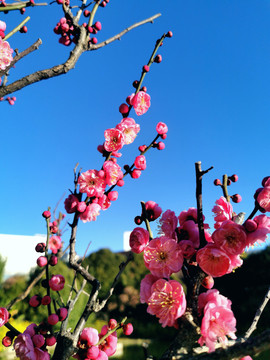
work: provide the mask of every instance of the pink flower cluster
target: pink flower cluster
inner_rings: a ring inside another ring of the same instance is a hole
[[[84,328],[81,334],[77,345],[80,350],[73,357],[80,360],[85,360],[89,359],[94,360],[106,360],[115,353],[117,345],[117,335],[116,330],[107,336],[106,335],[111,328],[105,324],[99,334],[96,329],[92,328]],[[104,340],[99,344],[98,344],[102,338]]]
[[[22,334],[18,335],[14,342],[14,347],[16,356],[22,360],[49,360],[50,356],[46,349],[47,344],[49,346],[54,345],[56,341],[54,337],[49,335],[46,339],[40,332],[39,327],[35,324],[30,324]]]
[[[7,41],[3,41],[1,35],[0,37],[0,70],[5,70],[10,64],[13,59],[12,52],[13,54],[13,49],[12,49]]]
[[[205,293],[200,294],[198,300],[198,312],[203,315],[201,326],[201,336],[198,341],[201,346],[205,344],[209,348],[209,352],[215,351],[215,345],[219,342],[226,345],[228,340],[227,336],[231,337],[232,339],[236,339],[235,333],[236,331],[236,320],[233,313],[231,309],[231,301],[225,297],[219,294],[218,290],[214,289],[209,290]]]

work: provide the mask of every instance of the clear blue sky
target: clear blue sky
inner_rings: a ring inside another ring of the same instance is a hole
[[[129,25],[160,12],[163,16],[154,22],[131,32],[118,41],[98,51],[83,54],[75,69],[66,75],[33,85],[14,94],[17,98],[16,106],[9,106],[7,102],[1,103],[1,212],[0,217],[1,233],[30,235],[45,232],[45,225],[40,213],[49,206],[54,207],[58,200],[73,187],[73,167],[78,162],[84,171],[101,167],[102,158],[96,150],[97,145],[104,141],[104,130],[115,126],[122,119],[117,108],[133,90],[132,82],[139,77],[141,68],[147,61],[157,38],[169,30],[173,30],[174,37],[166,41],[160,50],[163,60],[161,64],[152,66],[144,82],[152,99],[152,105],[146,115],[137,118],[133,111],[131,115],[141,126],[141,132],[134,143],[124,148],[120,164],[131,163],[138,154],[137,146],[151,141],[155,134],[155,126],[160,120],[167,123],[169,130],[165,151],[153,150],[147,153],[147,167],[139,180],[127,179],[124,187],[119,190],[119,199],[93,223],[79,224],[77,252],[82,255],[88,243],[92,241],[90,249],[95,250],[105,246],[115,250],[121,250],[123,232],[134,227],[133,218],[140,213],[140,201],[154,200],[165,210],[169,208],[178,214],[183,210],[195,205],[195,180],[194,163],[200,159],[204,169],[214,165],[214,170],[204,177],[203,191],[204,207],[207,222],[213,223],[212,208],[215,201],[220,195],[220,189],[213,186],[213,180],[223,174],[238,174],[240,180],[230,189],[231,194],[240,193],[244,199],[241,203],[234,206],[236,212],[244,211],[249,214],[253,207],[253,195],[264,176],[269,175],[270,91],[270,1],[236,0],[191,0],[187,1],[177,0],[164,1],[158,0],[111,0],[107,7],[99,10],[96,19],[102,21],[103,29],[98,35],[99,42],[117,33]],[[6,16],[0,12],[0,19],[7,21],[8,32],[27,15],[31,16],[27,34],[17,34],[9,40],[12,47],[23,50],[41,36],[43,43],[40,49],[18,63],[10,76],[10,81],[33,71],[49,67],[65,60],[71,48],[58,44],[58,36],[52,32],[61,15],[59,6],[47,6],[27,10],[24,17],[17,13]],[[68,232],[63,237],[67,242]]]

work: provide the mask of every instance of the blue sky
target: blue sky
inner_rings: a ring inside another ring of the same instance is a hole
[[[97,37],[102,41],[134,23],[159,12],[163,15],[153,23],[131,31],[120,40],[98,51],[83,54],[75,68],[66,75],[33,85],[14,94],[17,98],[15,106],[9,106],[7,102],[1,103],[1,204],[1,233],[29,235],[45,232],[45,225],[40,213],[49,206],[54,207],[58,200],[73,187],[73,167],[78,161],[83,171],[101,168],[102,158],[96,150],[97,145],[104,141],[104,130],[115,126],[122,119],[117,108],[133,90],[132,82],[139,77],[141,68],[148,60],[157,38],[169,30],[173,31],[173,39],[167,39],[159,52],[163,58],[162,63],[153,65],[144,82],[151,96],[152,106],[144,116],[137,117],[133,111],[131,115],[141,126],[141,131],[135,142],[123,149],[123,156],[119,161],[120,165],[131,163],[138,154],[137,146],[150,142],[155,135],[155,126],[160,121],[166,122],[169,128],[165,151],[153,150],[147,153],[147,168],[138,181],[128,178],[124,187],[119,190],[119,199],[93,223],[79,224],[77,252],[82,255],[87,245],[91,240],[91,251],[107,246],[114,250],[122,250],[123,232],[134,227],[133,218],[140,213],[140,201],[154,200],[165,210],[170,209],[175,211],[177,215],[183,210],[195,205],[195,178],[194,163],[200,159],[204,169],[213,165],[214,169],[204,177],[203,189],[204,211],[208,223],[213,224],[212,208],[215,201],[220,195],[220,189],[213,186],[213,180],[221,177],[223,173],[238,174],[240,180],[229,189],[231,194],[240,193],[244,201],[234,206],[236,212],[245,211],[248,215],[253,208],[253,193],[260,185],[261,179],[269,174],[270,67],[270,1],[182,0],[161,1],[157,0],[111,0],[107,7],[98,11],[96,19],[102,22],[103,28]],[[17,34],[9,39],[11,46],[22,50],[30,45],[39,37],[44,41],[40,49],[19,62],[10,75],[10,82],[35,70],[46,68],[65,61],[71,48],[58,44],[58,36],[53,33],[53,28],[61,17],[60,6],[30,8],[23,16],[17,13],[6,15],[0,13],[0,19],[7,22],[7,32],[29,15],[28,34]],[[66,242],[68,238],[67,231],[64,236]]]

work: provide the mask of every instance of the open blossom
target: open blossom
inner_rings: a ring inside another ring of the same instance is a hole
[[[177,225],[178,220],[174,212],[170,210],[166,210],[162,215],[161,219],[159,220],[160,224],[160,233],[165,235],[166,236],[171,238],[175,238],[176,237],[175,232]]]
[[[145,204],[145,209],[147,214],[147,218],[149,221],[153,221],[157,219],[161,214],[162,213],[162,209],[160,208],[158,204],[153,201],[147,201]]]
[[[13,49],[11,49],[9,44],[7,41],[3,41],[1,37],[0,38],[0,70],[5,70],[10,64],[13,59],[12,54],[13,53]]]
[[[85,211],[84,212],[80,214],[80,218],[84,223],[86,222],[95,221],[97,216],[98,216],[101,209],[101,207],[100,205],[95,203],[92,203],[87,206]]]
[[[142,228],[138,227],[137,227],[131,232],[129,242],[132,252],[139,254],[140,253],[143,251],[149,242],[149,235],[148,231]]]
[[[265,215],[260,215],[253,218],[255,219],[252,220],[247,220],[244,226],[246,228],[247,240],[248,245],[250,246],[257,242],[260,243],[265,241],[267,237],[268,236],[266,235],[270,233],[270,218]],[[253,226],[249,226],[247,225],[251,222]]]
[[[244,250],[247,245],[247,238],[243,226],[240,225],[230,220],[228,220],[223,222],[219,228],[212,234],[212,239],[217,246],[228,253],[234,255],[243,254]]]
[[[215,205],[212,210],[215,214],[214,220],[216,221],[215,225],[214,226],[216,230],[219,226],[220,226],[222,222],[227,220],[231,220],[233,211],[232,205],[222,196],[217,201],[216,199]]]
[[[178,239],[183,240],[188,240],[192,242],[194,248],[198,248],[200,246],[200,242],[198,225],[192,220],[188,220],[184,222],[182,226],[178,228]]]
[[[158,280],[159,280],[159,277],[157,277],[151,274],[147,274],[142,280],[140,286],[140,299],[141,303],[147,303],[151,295],[151,289],[153,284]]]
[[[21,359],[32,360],[36,360],[36,356],[34,350],[34,346],[30,335],[28,334],[21,334],[19,335],[18,335],[14,342],[14,348],[16,353],[17,354],[15,355]]]
[[[121,149],[123,147],[124,143],[124,137],[123,133],[119,129],[113,128],[109,129],[108,129],[104,131],[105,140],[104,147],[106,151],[111,152],[117,151]]]
[[[213,277],[219,277],[224,275],[228,273],[230,268],[231,262],[229,255],[215,245],[211,244],[207,244],[207,245],[198,251],[196,255],[196,260],[198,264],[204,272]]]
[[[116,125],[116,129],[120,130],[122,133],[124,137],[124,144],[127,145],[132,143],[135,139],[140,130],[140,125],[138,124],[136,124],[135,120],[131,118],[124,118],[120,123]]]
[[[59,236],[54,235],[50,237],[49,242],[49,248],[52,252],[52,253],[56,254],[57,253],[59,249],[61,249],[62,244],[61,237]]]
[[[9,318],[9,313],[7,309],[6,308],[0,307],[0,327],[7,323]]]
[[[113,355],[116,351],[117,345],[117,335],[116,331],[114,332],[108,336],[106,338],[99,346],[100,351],[102,351],[109,357]],[[105,335],[107,334],[108,330],[108,326],[106,325],[104,325],[101,330],[100,334],[99,335],[99,339],[100,339]]]
[[[166,237],[159,237],[161,238],[156,238],[150,241],[148,245],[144,250],[144,257],[145,265],[150,271],[154,276],[161,277],[169,278],[171,274],[180,271],[183,264],[183,256],[179,246],[177,242],[173,239]]]
[[[270,186],[265,186],[259,193],[256,199],[257,202],[262,209],[268,212],[270,211]]]
[[[78,179],[78,183],[80,186],[80,192],[82,193],[86,193],[88,197],[98,196],[102,196],[106,186],[106,182],[103,178],[99,176],[99,172],[96,170],[88,170],[80,175]]]
[[[142,115],[147,112],[150,106],[150,95],[142,91],[139,91],[136,95],[132,94],[130,98],[130,102],[133,107],[135,111],[138,116]]]
[[[107,185],[114,185],[116,184],[118,180],[123,178],[123,173],[120,166],[116,163],[112,161],[108,160],[109,161],[105,161],[103,165],[103,169],[105,172],[105,180]]]
[[[79,338],[78,345],[78,347],[83,347],[81,348],[89,347],[98,343],[99,339],[98,332],[96,329],[90,327],[88,328],[84,328]]]
[[[162,122],[159,122],[156,127],[156,130],[159,135],[162,135],[167,133],[168,132],[168,128],[166,124]]]
[[[233,339],[236,339],[235,333],[236,331],[236,320],[233,313],[231,309],[231,301],[225,297],[219,294],[217,290],[213,289],[199,295],[198,303],[199,307],[199,311],[202,312],[203,307],[203,317],[201,327],[201,336],[198,341],[201,346],[204,344],[209,348],[209,352],[215,351],[215,346],[217,342],[227,344],[227,336],[229,336]]]
[[[152,285],[151,290],[151,295],[148,299],[147,303],[148,305],[147,312],[158,317],[160,319],[159,321],[162,325],[162,327],[171,326],[176,326],[176,320],[183,315],[186,309],[186,301],[185,296],[182,285],[178,281],[172,280],[167,281],[163,279],[159,279]]]
[[[55,291],[59,291],[63,289],[65,284],[65,280],[64,276],[60,275],[53,275],[49,281],[49,285],[52,290]]]

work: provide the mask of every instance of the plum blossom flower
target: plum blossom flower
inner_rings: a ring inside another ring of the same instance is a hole
[[[64,276],[60,275],[53,275],[49,281],[49,285],[52,290],[55,291],[59,291],[63,289],[65,284],[65,280]]]
[[[88,197],[98,196],[102,196],[103,193],[106,187],[106,183],[104,179],[103,178],[99,176],[99,172],[96,170],[88,170],[80,175],[78,179],[78,183],[80,186],[80,192],[82,193],[86,193]]]
[[[116,184],[118,180],[123,178],[123,173],[120,166],[116,163],[112,161],[108,160],[109,161],[105,161],[103,165],[103,169],[105,172],[105,180],[107,185],[114,185]]]
[[[252,220],[247,220],[244,226],[247,231],[246,233],[247,235],[247,242],[249,246],[253,246],[252,245],[257,242],[260,243],[265,242],[267,236],[270,232],[270,218],[265,215],[258,215]],[[248,227],[247,223],[252,222],[254,228]]]
[[[176,238],[175,229],[176,231],[177,223],[177,218],[174,212],[170,210],[166,210],[162,215],[161,219],[159,220],[160,224],[160,234],[162,234],[168,237],[172,238]]]
[[[178,239],[181,240],[188,240],[192,242],[194,248],[198,248],[200,246],[200,242],[198,225],[193,222],[195,221],[191,220],[188,220],[184,222],[182,226],[178,228]]]
[[[124,136],[121,130],[115,128],[111,128],[104,131],[105,140],[104,147],[106,151],[110,152],[114,152],[119,150],[123,147],[124,143]]]
[[[30,335],[28,334],[21,334],[19,335],[18,335],[14,342],[14,347],[17,358],[18,357],[23,360],[36,360],[36,355],[34,351],[34,346]]]
[[[196,255],[196,260],[198,264],[204,272],[213,277],[219,277],[227,274],[230,268],[231,262],[229,255],[220,249],[216,246],[212,244],[208,244],[198,251]]]
[[[215,225],[214,226],[216,230],[219,226],[220,226],[222,222],[227,220],[231,220],[233,211],[232,205],[222,196],[217,201],[216,199],[215,205],[212,210],[215,214],[214,220],[216,221]]]
[[[68,214],[74,213],[77,209],[78,203],[79,205],[79,201],[78,199],[75,195],[71,194],[65,199],[64,203],[65,209]]]
[[[150,106],[150,95],[142,91],[139,91],[136,95],[132,94],[130,98],[130,102],[134,109],[136,114],[139,116],[142,115],[147,112]]]
[[[85,211],[84,212],[80,214],[80,218],[84,223],[86,222],[95,221],[97,216],[99,215],[99,211],[101,210],[101,206],[100,205],[95,203],[92,203],[87,206]]]
[[[256,200],[260,207],[261,208],[265,211],[269,212],[270,210],[270,186],[265,186],[259,193],[256,199]]]
[[[236,320],[233,313],[231,309],[231,301],[225,297],[219,294],[217,290],[213,289],[206,292],[206,293],[199,295],[198,303],[199,307],[199,311],[201,312],[203,307],[203,317],[201,327],[201,336],[198,342],[201,346],[204,344],[209,348],[209,352],[213,352],[215,349],[215,345],[218,341],[224,344],[227,344],[227,336],[229,336],[233,339],[236,339],[235,333],[236,331]]]
[[[136,124],[135,120],[131,118],[124,118],[120,123],[116,125],[116,129],[120,130],[123,134],[124,138],[124,144],[127,145],[132,143],[135,139],[140,130],[140,125],[138,124]]]
[[[159,135],[162,135],[167,133],[168,132],[168,128],[166,124],[162,122],[159,122],[156,127],[156,130]]]
[[[140,155],[136,157],[134,163],[135,167],[140,170],[145,170],[146,168],[146,159],[144,155]]]
[[[99,339],[98,332],[96,329],[90,327],[88,328],[84,328],[79,338],[78,343],[78,347],[83,347],[81,348],[88,347],[89,347],[98,343]]]
[[[149,221],[153,221],[157,219],[161,214],[162,213],[162,209],[160,208],[158,204],[153,201],[147,201],[145,204],[145,209],[147,214],[147,218]]]
[[[49,248],[52,252],[52,253],[56,254],[57,253],[60,248],[61,250],[62,244],[61,237],[59,236],[54,235],[50,237],[49,242]]]
[[[13,59],[12,54],[13,53],[13,49],[11,49],[9,44],[7,41],[3,41],[1,36],[0,39],[0,68],[1,70],[5,70],[10,64]]]
[[[230,220],[228,220],[223,222],[220,226],[212,235],[212,239],[216,245],[227,253],[234,255],[243,254],[244,250],[247,245],[247,238],[243,226],[240,225]]]
[[[105,338],[99,346],[100,351],[102,351],[109,357],[113,355],[116,351],[117,343],[117,335],[116,331]],[[100,339],[105,335],[107,334],[108,330],[108,326],[106,325],[104,325],[101,330],[100,334],[99,335],[99,339]]]
[[[171,274],[180,271],[183,264],[183,256],[179,246],[177,242],[173,239],[166,237],[160,237],[152,240],[144,250],[144,259],[145,265],[150,271],[154,276],[161,277],[169,278]]]
[[[186,301],[185,296],[182,285],[178,281],[172,280],[167,281],[163,279],[159,279],[152,285],[151,290],[151,295],[148,299],[147,303],[148,305],[147,312],[153,315],[155,315],[160,319],[159,321],[162,325],[162,327],[169,326],[176,326],[176,320],[183,315],[186,309]]]
[[[140,299],[141,303],[147,303],[151,295],[151,291],[152,285],[160,278],[155,276],[154,276],[151,274],[147,274],[142,280],[140,286]]]
[[[129,242],[132,252],[139,254],[140,253],[143,251],[149,242],[149,235],[148,231],[142,228],[138,227],[137,227],[131,232]]]
[[[0,327],[7,323],[9,318],[9,313],[7,309],[3,307],[0,307]]]

